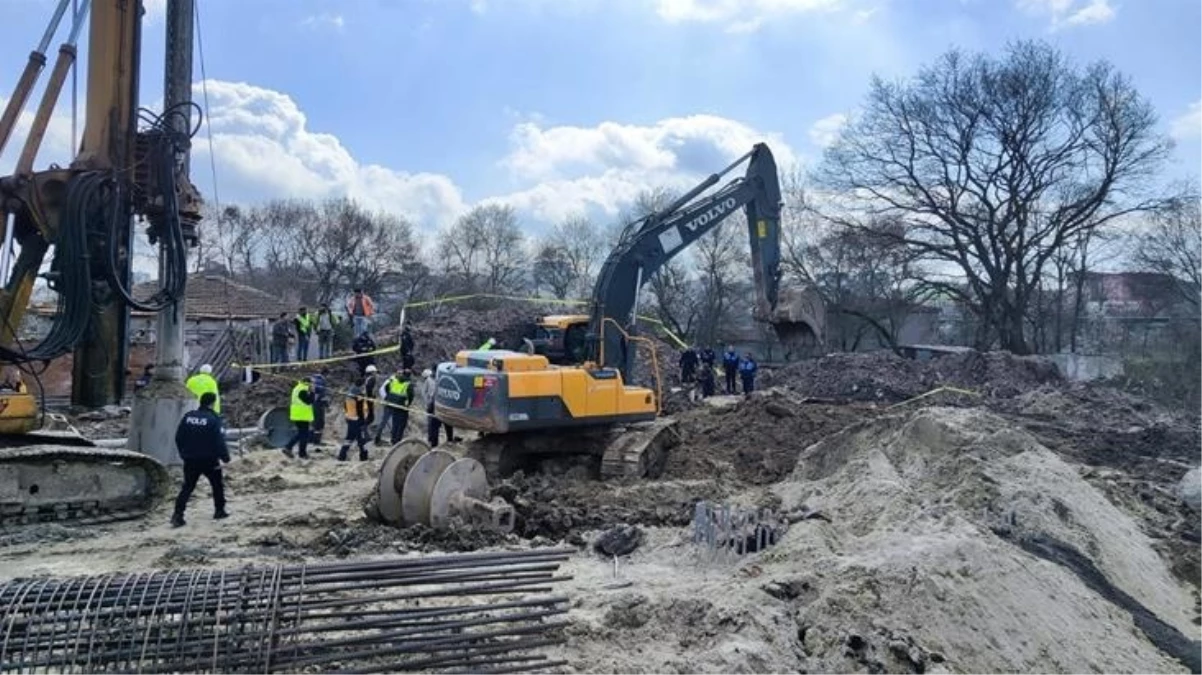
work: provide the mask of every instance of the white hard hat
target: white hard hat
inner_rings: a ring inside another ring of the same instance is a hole
[[[212,374],[212,366],[209,364],[204,364],[200,367],[199,372],[203,374]]]
[[[431,377],[432,373],[432,371],[428,368],[423,370],[422,375],[424,377]]]
[[[368,365],[365,370],[368,373],[373,373],[377,372],[377,369],[375,365]]]

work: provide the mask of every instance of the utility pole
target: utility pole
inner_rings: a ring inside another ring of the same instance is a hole
[[[183,385],[186,372],[184,362],[186,297],[181,296],[174,305],[160,312],[157,317],[155,374],[152,383],[135,398],[127,447],[151,455],[166,465],[181,464],[174,442],[175,430],[183,414],[196,406],[196,399]],[[185,105],[191,101],[194,16],[194,0],[167,0],[164,99],[164,111],[176,107],[183,114],[170,116],[172,130],[187,136],[191,129],[191,106]],[[166,247],[161,247],[159,258],[160,280],[167,277],[168,255]],[[184,184],[188,184],[190,153],[185,153],[182,158],[181,176]]]

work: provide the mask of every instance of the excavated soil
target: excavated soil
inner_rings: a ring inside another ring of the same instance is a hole
[[[742,484],[763,485],[779,481],[792,471],[799,453],[808,446],[850,425],[877,415],[877,409],[862,405],[832,405],[803,403],[800,398],[783,391],[771,390],[723,407],[695,407],[680,415],[681,445],[670,454],[665,470],[666,477],[696,479],[717,476],[731,476]]]
[[[804,396],[852,401],[900,402],[942,386],[969,389],[986,398],[1010,398],[1046,383],[1060,383],[1062,379],[1053,363],[1040,357],[1018,357],[1005,352],[967,352],[925,361],[905,359],[886,351],[868,353],[841,353],[791,364],[776,370],[764,379],[763,386],[785,387]]]

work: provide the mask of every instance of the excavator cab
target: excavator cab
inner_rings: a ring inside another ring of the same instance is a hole
[[[552,365],[573,365],[582,363],[586,356],[586,339],[589,319],[588,315],[549,315],[541,318],[528,327],[525,341],[529,343],[527,350],[530,353],[545,356]]]

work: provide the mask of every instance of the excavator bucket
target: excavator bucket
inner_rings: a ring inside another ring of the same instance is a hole
[[[819,348],[823,345],[826,326],[826,314],[824,302],[816,290],[812,288],[789,288],[780,290],[777,304],[770,319],[777,336],[785,348],[787,354],[802,354]]]

